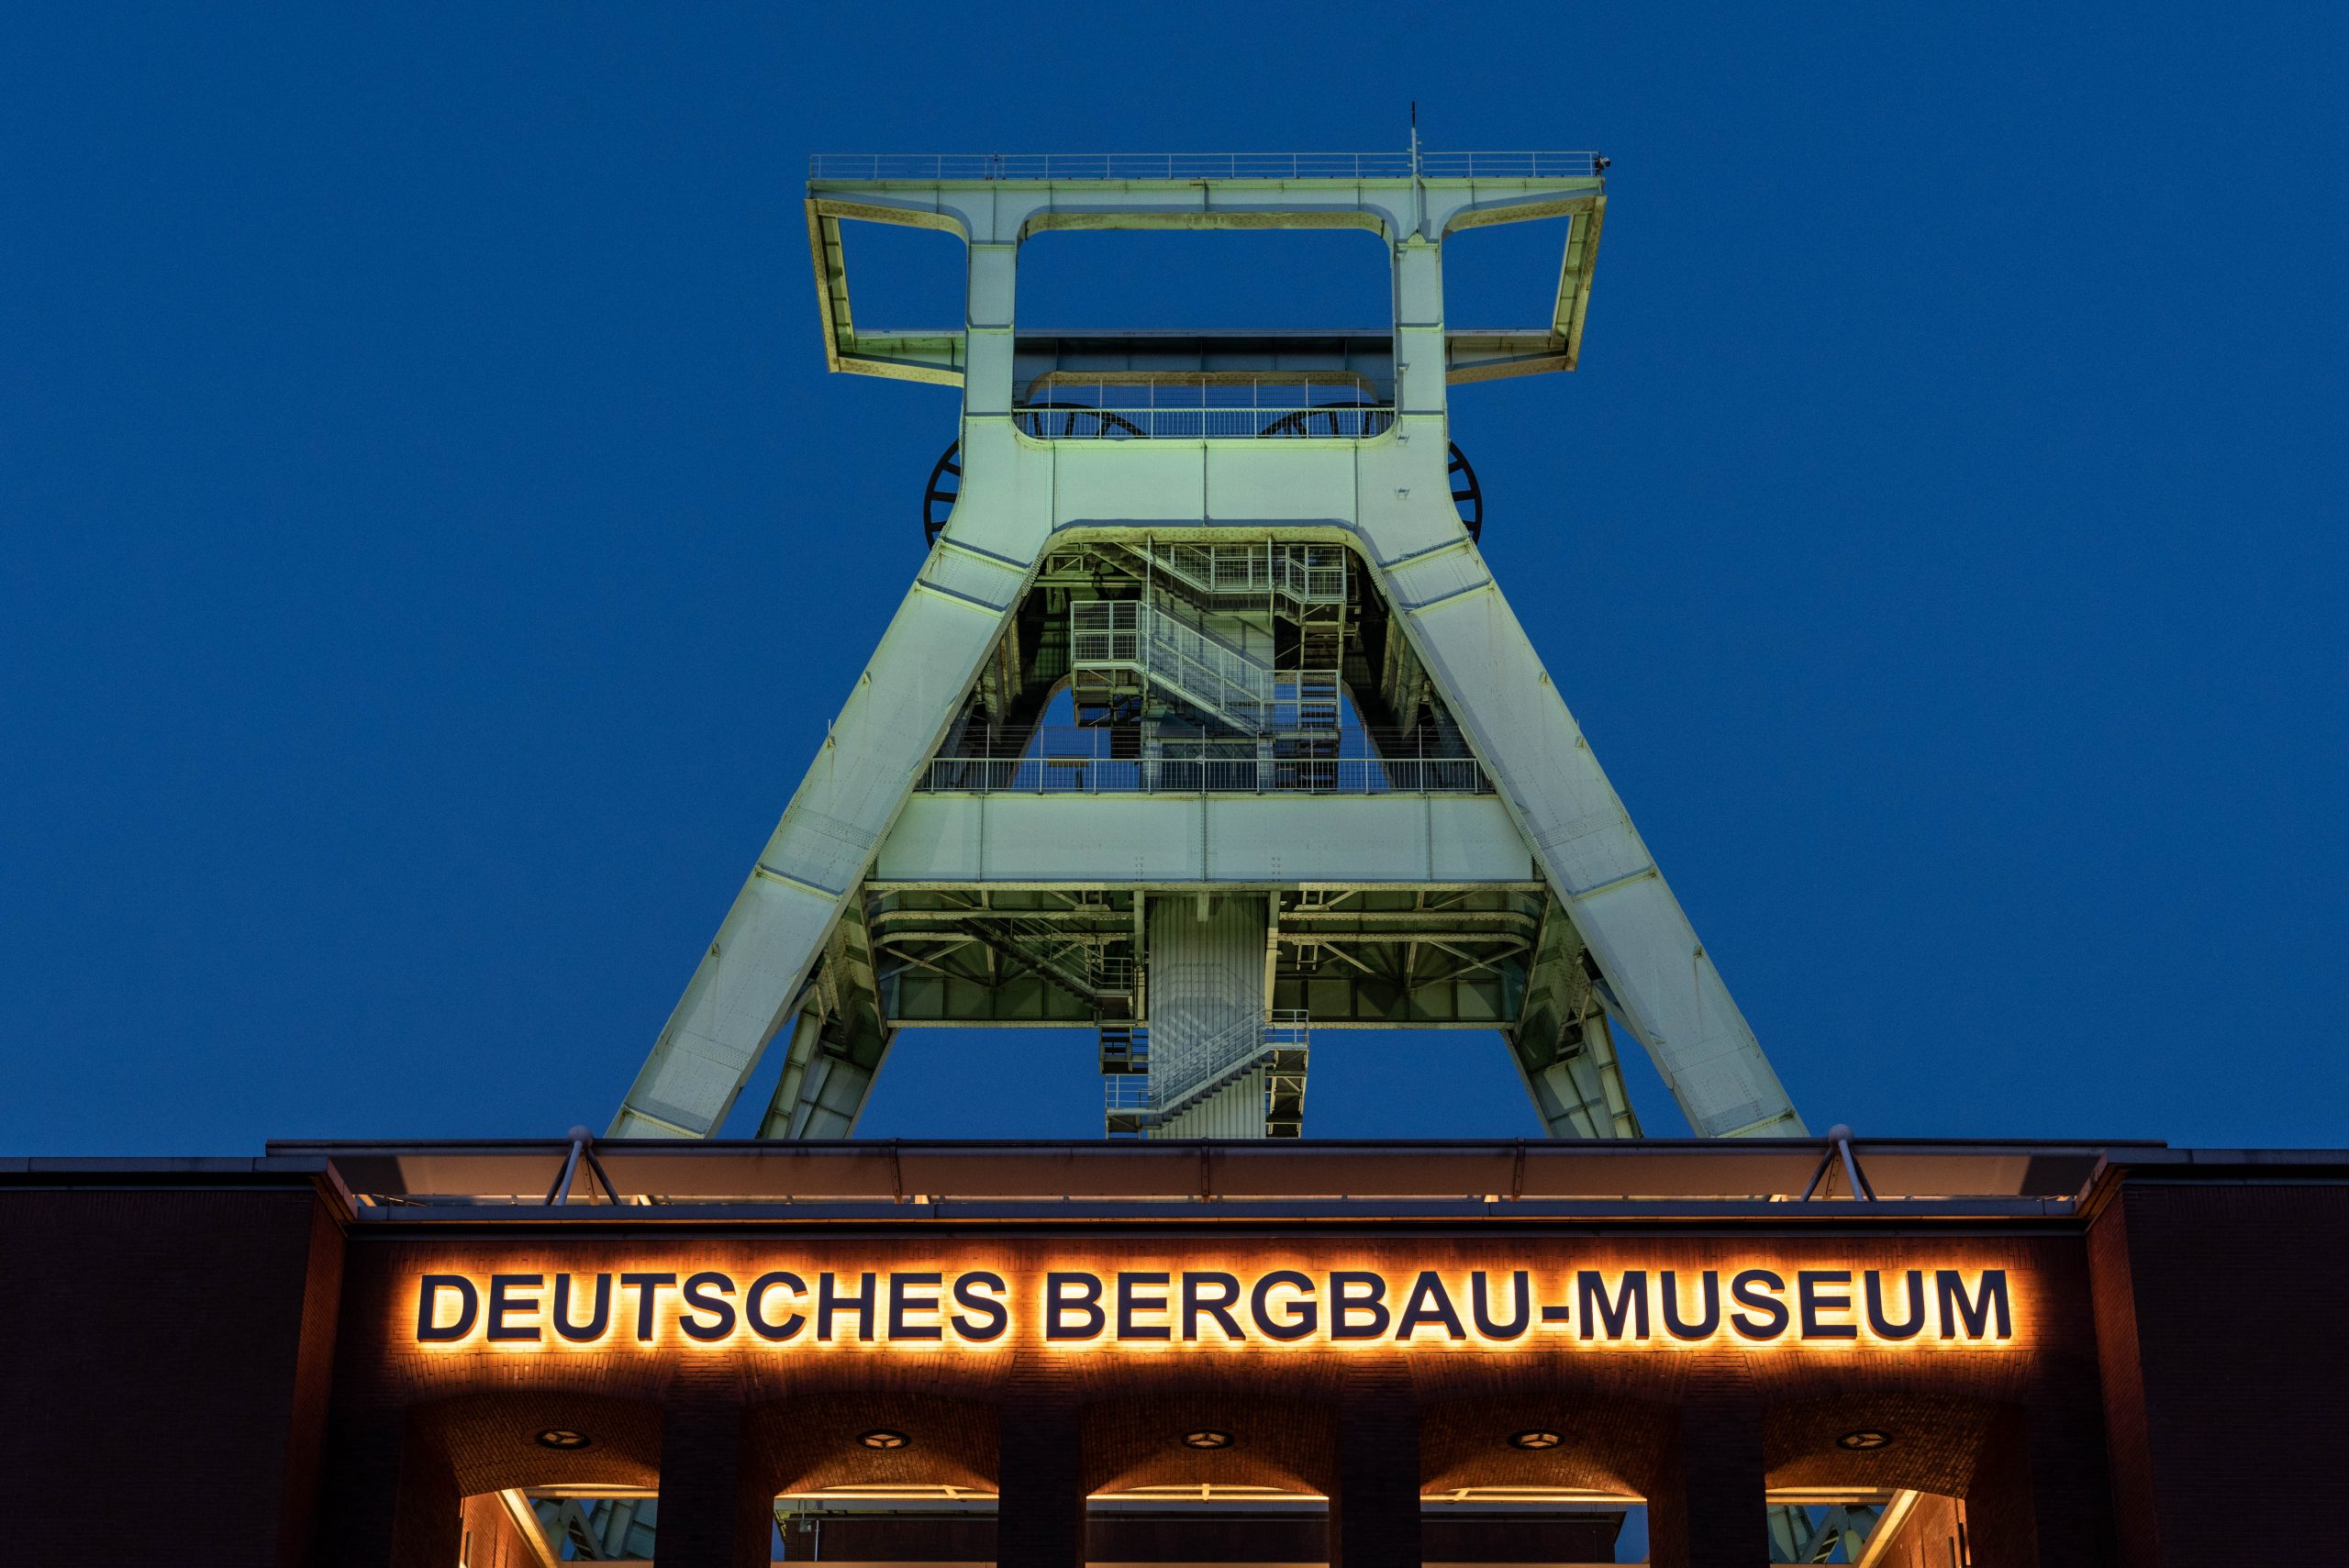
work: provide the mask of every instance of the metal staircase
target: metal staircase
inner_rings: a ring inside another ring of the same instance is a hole
[[[1109,1136],[1164,1136],[1178,1118],[1253,1078],[1261,1078],[1263,1137],[1300,1137],[1303,1102],[1309,1054],[1309,1023],[1305,1011],[1280,1010],[1263,1019],[1250,1018],[1184,1053],[1186,1061],[1166,1074],[1151,1072],[1145,1029],[1117,1033],[1105,1025],[1101,1032],[1106,1127]],[[1142,1037],[1137,1066],[1133,1041]]]
[[[977,941],[1035,973],[1042,982],[1095,1008],[1105,1017],[1130,1016],[1134,988],[1132,960],[1105,955],[1093,944],[1072,940],[1068,931],[1050,922],[1030,917],[1013,917],[972,923],[971,933]]]
[[[1100,1073],[1106,1077],[1135,1078],[1146,1074],[1149,1068],[1148,1031],[1146,1027],[1134,1024],[1130,1020],[1112,1021],[1105,1019],[1097,1025],[1097,1048]]]
[[[1218,598],[1274,594],[1297,605],[1346,604],[1351,593],[1344,550],[1337,546],[1314,543],[1200,543],[1168,541],[1153,538],[1125,549],[1148,562],[1156,575],[1190,589],[1196,595]]]
[[[1274,575],[1269,546],[1251,543],[1197,544],[1148,539],[1132,549],[1160,573],[1206,596],[1252,595],[1269,592]]]
[[[1285,736],[1327,734],[1333,742],[1341,728],[1342,711],[1340,677],[1334,669],[1309,668],[1275,673],[1275,694],[1271,721],[1267,728]]]
[[[1348,606],[1347,569],[1333,547],[1168,544],[1154,541],[1120,552],[1141,560],[1152,573],[1148,594],[1140,598],[1075,600],[1069,606],[1069,665],[1080,716],[1105,715],[1150,688],[1178,697],[1208,719],[1244,735],[1304,739],[1311,755],[1333,746],[1341,723],[1341,682]],[[1280,600],[1298,631],[1295,668],[1276,668],[1208,627],[1218,600],[1232,595]]]
[[[1275,710],[1275,681],[1271,667],[1150,600],[1078,600],[1070,605],[1071,668],[1080,706],[1098,706],[1139,684],[1120,677],[1140,676],[1153,687],[1174,693],[1213,719],[1235,730],[1252,734],[1264,731]]]

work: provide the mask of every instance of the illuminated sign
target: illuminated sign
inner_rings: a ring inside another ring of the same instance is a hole
[[[1711,1344],[1998,1348],[2015,1340],[2016,1297],[2005,1269],[1871,1269],[1761,1266],[1708,1270],[1579,1269],[1557,1272],[1275,1268],[1248,1274],[1216,1269],[1068,1269],[1010,1277],[994,1270],[839,1272],[803,1265],[744,1270],[424,1273],[415,1282],[413,1340],[425,1348],[938,1346],[987,1347],[1016,1340],[1061,1350],[1176,1348],[1275,1350],[1297,1346],[1628,1347]]]

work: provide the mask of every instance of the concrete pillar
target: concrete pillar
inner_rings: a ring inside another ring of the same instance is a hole
[[[715,1390],[687,1388],[663,1407],[655,1558],[658,1568],[766,1568],[771,1561],[772,1491],[749,1452],[747,1412],[739,1402]]]
[[[1401,1371],[1384,1371],[1355,1375],[1341,1400],[1337,1431],[1336,1482],[1330,1499],[1328,1556],[1330,1568],[1415,1568],[1421,1562],[1419,1419],[1411,1384]]]
[[[1003,1407],[999,1465],[996,1561],[1001,1568],[1078,1568],[1085,1560],[1086,1489],[1084,1482],[1079,1418],[1075,1399],[1064,1386],[1056,1382],[1015,1388]]]
[[[1678,1411],[1678,1429],[1659,1473],[1647,1488],[1651,1568],[1710,1568],[1766,1563],[1769,1558],[1762,1418],[1758,1403],[1742,1393],[1698,1391]]]

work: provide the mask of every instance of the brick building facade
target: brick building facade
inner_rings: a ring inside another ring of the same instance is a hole
[[[2148,1145],[1859,1144],[1853,1169],[1816,1143],[618,1145],[551,1204],[567,1145],[277,1146],[262,1160],[0,1163],[1,1460],[19,1498],[0,1557],[10,1562],[539,1568],[561,1538],[534,1525],[573,1499],[640,1498],[642,1550],[674,1568],[748,1568],[782,1555],[841,1562],[1611,1562],[1625,1506],[1640,1504],[1653,1563],[1759,1565],[1771,1560],[1770,1507],[1861,1499],[1875,1529],[1842,1559],[1903,1566],[2349,1562],[2349,1529],[2332,1496],[2349,1452],[2332,1408],[2345,1383],[2338,1318],[2349,1295],[2349,1155],[2183,1151]]]

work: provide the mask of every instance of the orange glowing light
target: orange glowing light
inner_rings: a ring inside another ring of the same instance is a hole
[[[417,1273],[408,1280],[396,1334],[421,1350],[535,1353],[619,1350],[787,1351],[982,1351],[1016,1343],[1069,1354],[1273,1353],[1290,1349],[1499,1352],[1526,1349],[1612,1351],[1730,1345],[1753,1350],[1971,1350],[2012,1348],[2028,1305],[2020,1277],[2006,1268],[1921,1266],[1898,1269],[1761,1257],[1694,1269],[1632,1266],[1612,1254],[1572,1265],[1408,1268],[1367,1259],[1252,1261],[1245,1266],[1179,1257],[1049,1259],[1042,1267],[1008,1268],[997,1262],[896,1270],[806,1256],[761,1259],[753,1268],[647,1263],[565,1272],[539,1258],[532,1267]]]

